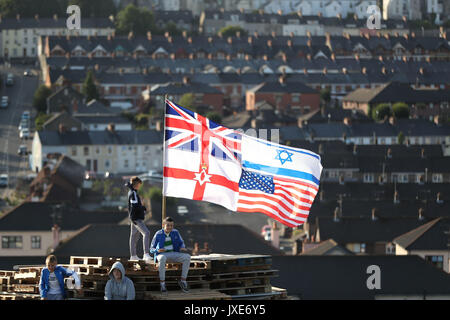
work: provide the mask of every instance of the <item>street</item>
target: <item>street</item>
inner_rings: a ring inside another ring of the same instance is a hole
[[[28,156],[18,156],[17,151],[21,144],[27,145],[27,150],[31,152],[32,139],[34,131],[34,119],[36,113],[32,106],[33,95],[38,85],[39,80],[38,76],[24,77],[24,70],[29,69],[29,66],[13,66],[10,68],[0,65],[0,72],[3,84],[1,88],[0,96],[8,96],[10,101],[8,108],[0,110],[0,174],[9,174],[9,183],[8,188],[0,189],[0,195],[2,200],[6,197],[10,197],[14,191],[18,177],[23,177],[30,173]],[[19,139],[19,132],[18,128],[22,113],[27,110],[31,113],[30,125],[31,133],[30,139],[26,140]],[[6,74],[14,73],[14,85],[10,87],[5,86]],[[0,208],[5,205],[3,201]]]

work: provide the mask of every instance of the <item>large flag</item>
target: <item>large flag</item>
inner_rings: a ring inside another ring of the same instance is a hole
[[[166,99],[164,162],[164,178],[163,195],[205,201],[221,205],[232,211],[245,212],[261,212],[290,227],[299,226],[306,221],[312,204],[318,191],[322,168],[319,155],[307,150],[288,147],[252,137],[219,125]]]

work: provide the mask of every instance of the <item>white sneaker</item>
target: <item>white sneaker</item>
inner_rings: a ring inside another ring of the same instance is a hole
[[[151,261],[154,259],[148,254],[144,254],[143,259],[144,260],[147,262]]]
[[[131,256],[129,260],[139,261],[140,260],[138,256]]]

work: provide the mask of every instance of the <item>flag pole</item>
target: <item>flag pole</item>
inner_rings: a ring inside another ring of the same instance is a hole
[[[166,197],[164,193],[164,175],[165,155],[165,144],[166,138],[165,136],[166,132],[165,128],[166,108],[166,101],[168,97],[167,93],[165,96],[164,102],[164,106],[163,123],[164,123],[163,128],[164,132],[163,145],[163,180],[162,185],[163,183],[162,192],[162,226],[164,223],[164,221],[166,217]]]

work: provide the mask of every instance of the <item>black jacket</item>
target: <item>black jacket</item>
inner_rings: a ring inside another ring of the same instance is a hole
[[[125,185],[130,189],[128,193],[128,211],[130,219],[133,221],[141,219],[144,220],[145,217],[146,207],[142,205],[139,195],[137,194],[137,190],[135,190],[129,182]]]

